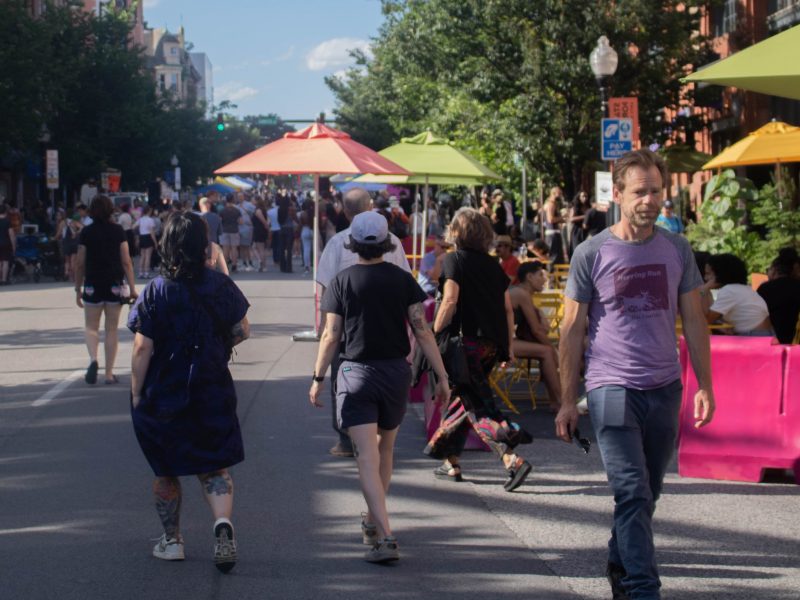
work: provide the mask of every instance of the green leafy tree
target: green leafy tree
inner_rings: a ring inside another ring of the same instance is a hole
[[[702,64],[707,54],[707,40],[697,35],[704,2],[624,0],[492,0],[400,0],[383,3],[385,22],[373,44],[373,58],[356,55],[359,65],[344,77],[326,80],[337,98],[337,120],[351,135],[373,147],[395,142],[398,138],[428,128],[451,138],[505,175],[515,174],[514,154],[522,153],[533,177],[541,176],[546,183],[563,183],[569,193],[579,186],[599,158],[600,100],[587,59],[599,36],[605,34],[619,53],[619,68],[612,82],[611,95],[639,97],[641,138],[646,142],[663,142],[668,134],[656,118],[665,106],[675,108],[692,100],[678,82],[688,64]]]

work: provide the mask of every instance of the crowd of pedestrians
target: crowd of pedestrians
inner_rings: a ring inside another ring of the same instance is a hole
[[[555,418],[556,437],[589,446],[578,431],[578,404],[584,394],[615,503],[606,571],[615,598],[661,598],[651,521],[675,447],[682,390],[676,350],[676,322],[679,317],[699,389],[693,400],[697,428],[712,421],[715,405],[711,379],[708,323],[725,321],[735,335],[793,337],[800,307],[800,261],[795,251],[784,250],[770,266],[769,279],[755,291],[748,285],[746,264],[733,255],[710,256],[692,252],[670,202],[663,199],[668,172],[660,156],[641,149],[616,161],[612,192],[622,217],[610,227],[584,191],[566,208],[560,187],[553,187],[529,223],[516,223],[511,204],[501,190],[484,190],[474,206],[426,204],[425,220],[407,197],[372,196],[358,187],[341,196],[315,196],[284,190],[266,194],[233,193],[224,197],[212,192],[192,204],[168,203],[158,210],[148,204],[117,207],[101,193],[70,215],[55,211],[55,235],[62,247],[65,275],[75,283],[76,304],[83,309],[89,364],[84,378],[89,385],[98,382],[100,322],[104,317],[104,383],[116,384],[117,329],[122,303],[133,303],[127,325],[134,334],[131,383],[131,411],[135,435],[154,474],[153,495],[163,532],[152,552],[157,559],[181,560],[185,557],[180,521],[183,494],[179,477],[197,476],[213,517],[214,563],[225,573],[235,566],[238,552],[232,519],[233,480],[229,469],[244,459],[234,383],[228,365],[232,348],[249,337],[248,301],[228,274],[275,269],[289,274],[298,262],[306,272],[313,266],[314,214],[320,214],[316,278],[320,291],[321,339],[308,398],[318,408],[328,393],[336,442],[329,452],[338,457],[355,457],[366,506],[360,525],[368,562],[397,561],[401,551],[385,505],[393,470],[393,446],[406,409],[413,371],[429,370],[442,417],[423,452],[440,461],[432,476],[455,483],[463,480],[461,455],[471,430],[496,454],[504,471],[503,488],[511,493],[525,483],[534,467],[519,449],[533,438],[504,413],[488,381],[496,367],[522,360],[537,360]],[[548,285],[554,264],[570,262],[558,345],[554,345],[549,324],[532,299]],[[0,272],[4,277],[16,237],[6,209],[0,207]],[[414,279],[402,242],[414,234],[431,243]],[[426,319],[424,303],[436,297],[434,322]],[[329,392],[323,392],[330,368]]]

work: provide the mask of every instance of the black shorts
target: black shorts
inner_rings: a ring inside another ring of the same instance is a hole
[[[253,243],[266,243],[268,238],[268,233],[264,230],[254,230],[253,235]]]
[[[392,430],[400,425],[406,412],[411,378],[411,370],[405,358],[358,362],[342,360],[337,376],[337,418],[340,428],[345,429],[353,426],[376,423],[381,430]]]
[[[152,238],[150,234],[144,235],[140,234],[139,239],[139,249],[145,249],[154,247],[155,245]]]
[[[105,282],[91,282],[87,280],[84,282],[82,298],[83,302],[87,304],[122,304],[121,292],[122,284],[117,282],[112,284]]]
[[[11,262],[14,256],[12,250],[12,245],[6,245],[0,246],[0,262]]]

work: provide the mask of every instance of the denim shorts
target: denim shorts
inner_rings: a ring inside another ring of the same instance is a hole
[[[406,412],[411,378],[410,367],[404,358],[358,362],[342,360],[337,377],[337,420],[341,429],[346,429],[353,426],[376,423],[381,430],[392,430],[400,425]]]

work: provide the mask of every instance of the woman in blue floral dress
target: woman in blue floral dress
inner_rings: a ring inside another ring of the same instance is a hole
[[[132,364],[132,418],[136,437],[155,475],[154,490],[157,511],[165,531],[153,550],[153,555],[164,560],[183,560],[184,544],[179,525],[182,494],[179,476],[196,475],[201,482],[205,496],[214,516],[214,560],[218,569],[227,573],[236,563],[236,545],[230,519],[233,505],[233,483],[227,468],[244,460],[242,438],[236,411],[236,394],[228,363],[232,346],[248,338],[249,326],[246,316],[248,302],[230,278],[206,267],[207,231],[205,223],[199,216],[186,212],[169,216],[159,246],[163,273],[146,286],[131,311],[128,326],[135,333]]]

